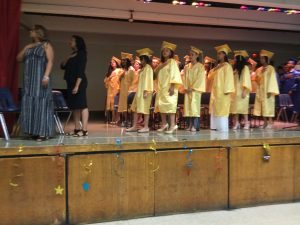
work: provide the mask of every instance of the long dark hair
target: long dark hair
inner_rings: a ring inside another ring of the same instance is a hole
[[[106,74],[106,77],[109,77],[111,75],[114,70],[112,66],[111,65],[111,60],[109,63],[108,70]],[[116,64],[116,68],[120,68],[120,65],[118,64],[119,63],[114,60]]]
[[[225,57],[224,55],[224,62],[229,62],[228,57],[228,55],[223,51],[220,52],[224,53]],[[220,63],[220,60],[218,60],[218,63]]]
[[[149,56],[145,55],[141,55],[140,58],[141,62],[143,60],[147,63],[145,64],[149,64],[150,65],[152,61],[152,60]]]
[[[122,65],[122,67],[123,69],[128,70],[130,66],[131,67],[131,61],[128,58],[126,58],[126,65],[125,66]],[[122,63],[121,64],[122,64]]]
[[[238,72],[239,78],[240,78],[242,71],[247,64],[247,59],[246,61],[245,57],[239,55],[235,57],[236,62],[235,62],[234,66],[234,70],[237,70]]]
[[[76,47],[78,52],[82,52],[86,53],[86,45],[84,39],[80,36],[76,35],[72,35],[72,39],[73,38],[75,39]]]
[[[175,53],[174,52],[174,51],[170,49],[170,53],[171,51],[169,58],[174,58]],[[161,62],[164,63],[166,61],[163,56],[161,51]]]

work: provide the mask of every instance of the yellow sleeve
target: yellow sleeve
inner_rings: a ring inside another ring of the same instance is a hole
[[[143,75],[141,76],[144,76],[143,91],[152,92],[153,92],[153,68],[152,70],[151,66],[147,65],[144,69],[143,71]]]
[[[133,83],[135,74],[133,70],[131,69],[129,69],[128,72],[127,77],[128,75],[127,81],[129,86],[131,86]]]
[[[250,92],[251,92],[252,88],[251,81],[250,71],[248,67],[249,66],[245,66],[243,70],[242,71],[242,78],[243,78],[242,82],[242,86]]]
[[[234,82],[234,78],[232,66],[227,63],[228,64],[224,66],[224,70],[223,72],[224,78],[223,93],[226,94],[235,92]]]
[[[178,66],[175,60],[173,59],[170,60],[170,65],[169,65],[171,78],[170,81],[171,84],[175,84],[175,88],[179,89],[178,88],[182,85],[182,80],[180,75],[180,71]]]
[[[191,88],[196,91],[201,92],[205,92],[206,88],[206,87],[205,70],[203,65],[202,64],[198,64],[196,69],[193,75],[194,79]]]
[[[278,83],[277,81],[276,74],[275,70],[273,66],[269,66],[268,71],[266,71],[267,73],[267,93],[270,93],[274,95],[278,95],[279,93]]]

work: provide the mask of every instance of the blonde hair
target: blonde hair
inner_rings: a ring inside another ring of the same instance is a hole
[[[40,25],[37,25],[37,24],[33,26],[33,29],[37,35],[40,41],[48,41],[48,36],[47,32],[48,33],[46,28],[44,26]]]

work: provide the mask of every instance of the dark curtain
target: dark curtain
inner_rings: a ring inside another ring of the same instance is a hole
[[[16,56],[18,52],[19,48],[19,36],[20,18],[20,14],[21,0],[0,0],[0,87],[5,87],[9,88],[13,95],[15,102],[17,101],[18,93],[18,64],[16,60]],[[13,118],[12,115],[6,115],[8,126],[11,130],[13,122]]]

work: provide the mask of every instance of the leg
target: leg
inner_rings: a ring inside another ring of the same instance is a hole
[[[245,126],[244,124],[244,129],[246,129],[246,130],[250,128],[250,124],[248,116],[248,114],[244,114],[243,117],[244,115]]]
[[[176,123],[175,118],[176,117],[174,113],[170,114],[169,113],[170,121],[170,127],[171,129],[175,127]]]
[[[161,113],[162,127],[163,127],[167,124],[166,117],[167,115],[165,113]]]
[[[149,114],[144,114],[144,128],[149,129]]]
[[[238,115],[237,114],[233,114],[233,118],[232,116],[233,120],[233,125],[232,129],[235,130],[239,128],[238,117]]]
[[[76,131],[77,130],[81,130],[80,121],[80,117],[81,117],[80,113],[81,115],[80,111],[82,110],[74,110],[73,113],[73,117]]]
[[[126,129],[127,132],[133,132],[137,131],[138,116],[138,114],[139,113],[135,112],[133,114],[133,124],[131,128]]]
[[[89,116],[89,112],[88,108],[84,108],[86,109],[81,110],[82,126],[83,131],[87,131],[88,121]]]

